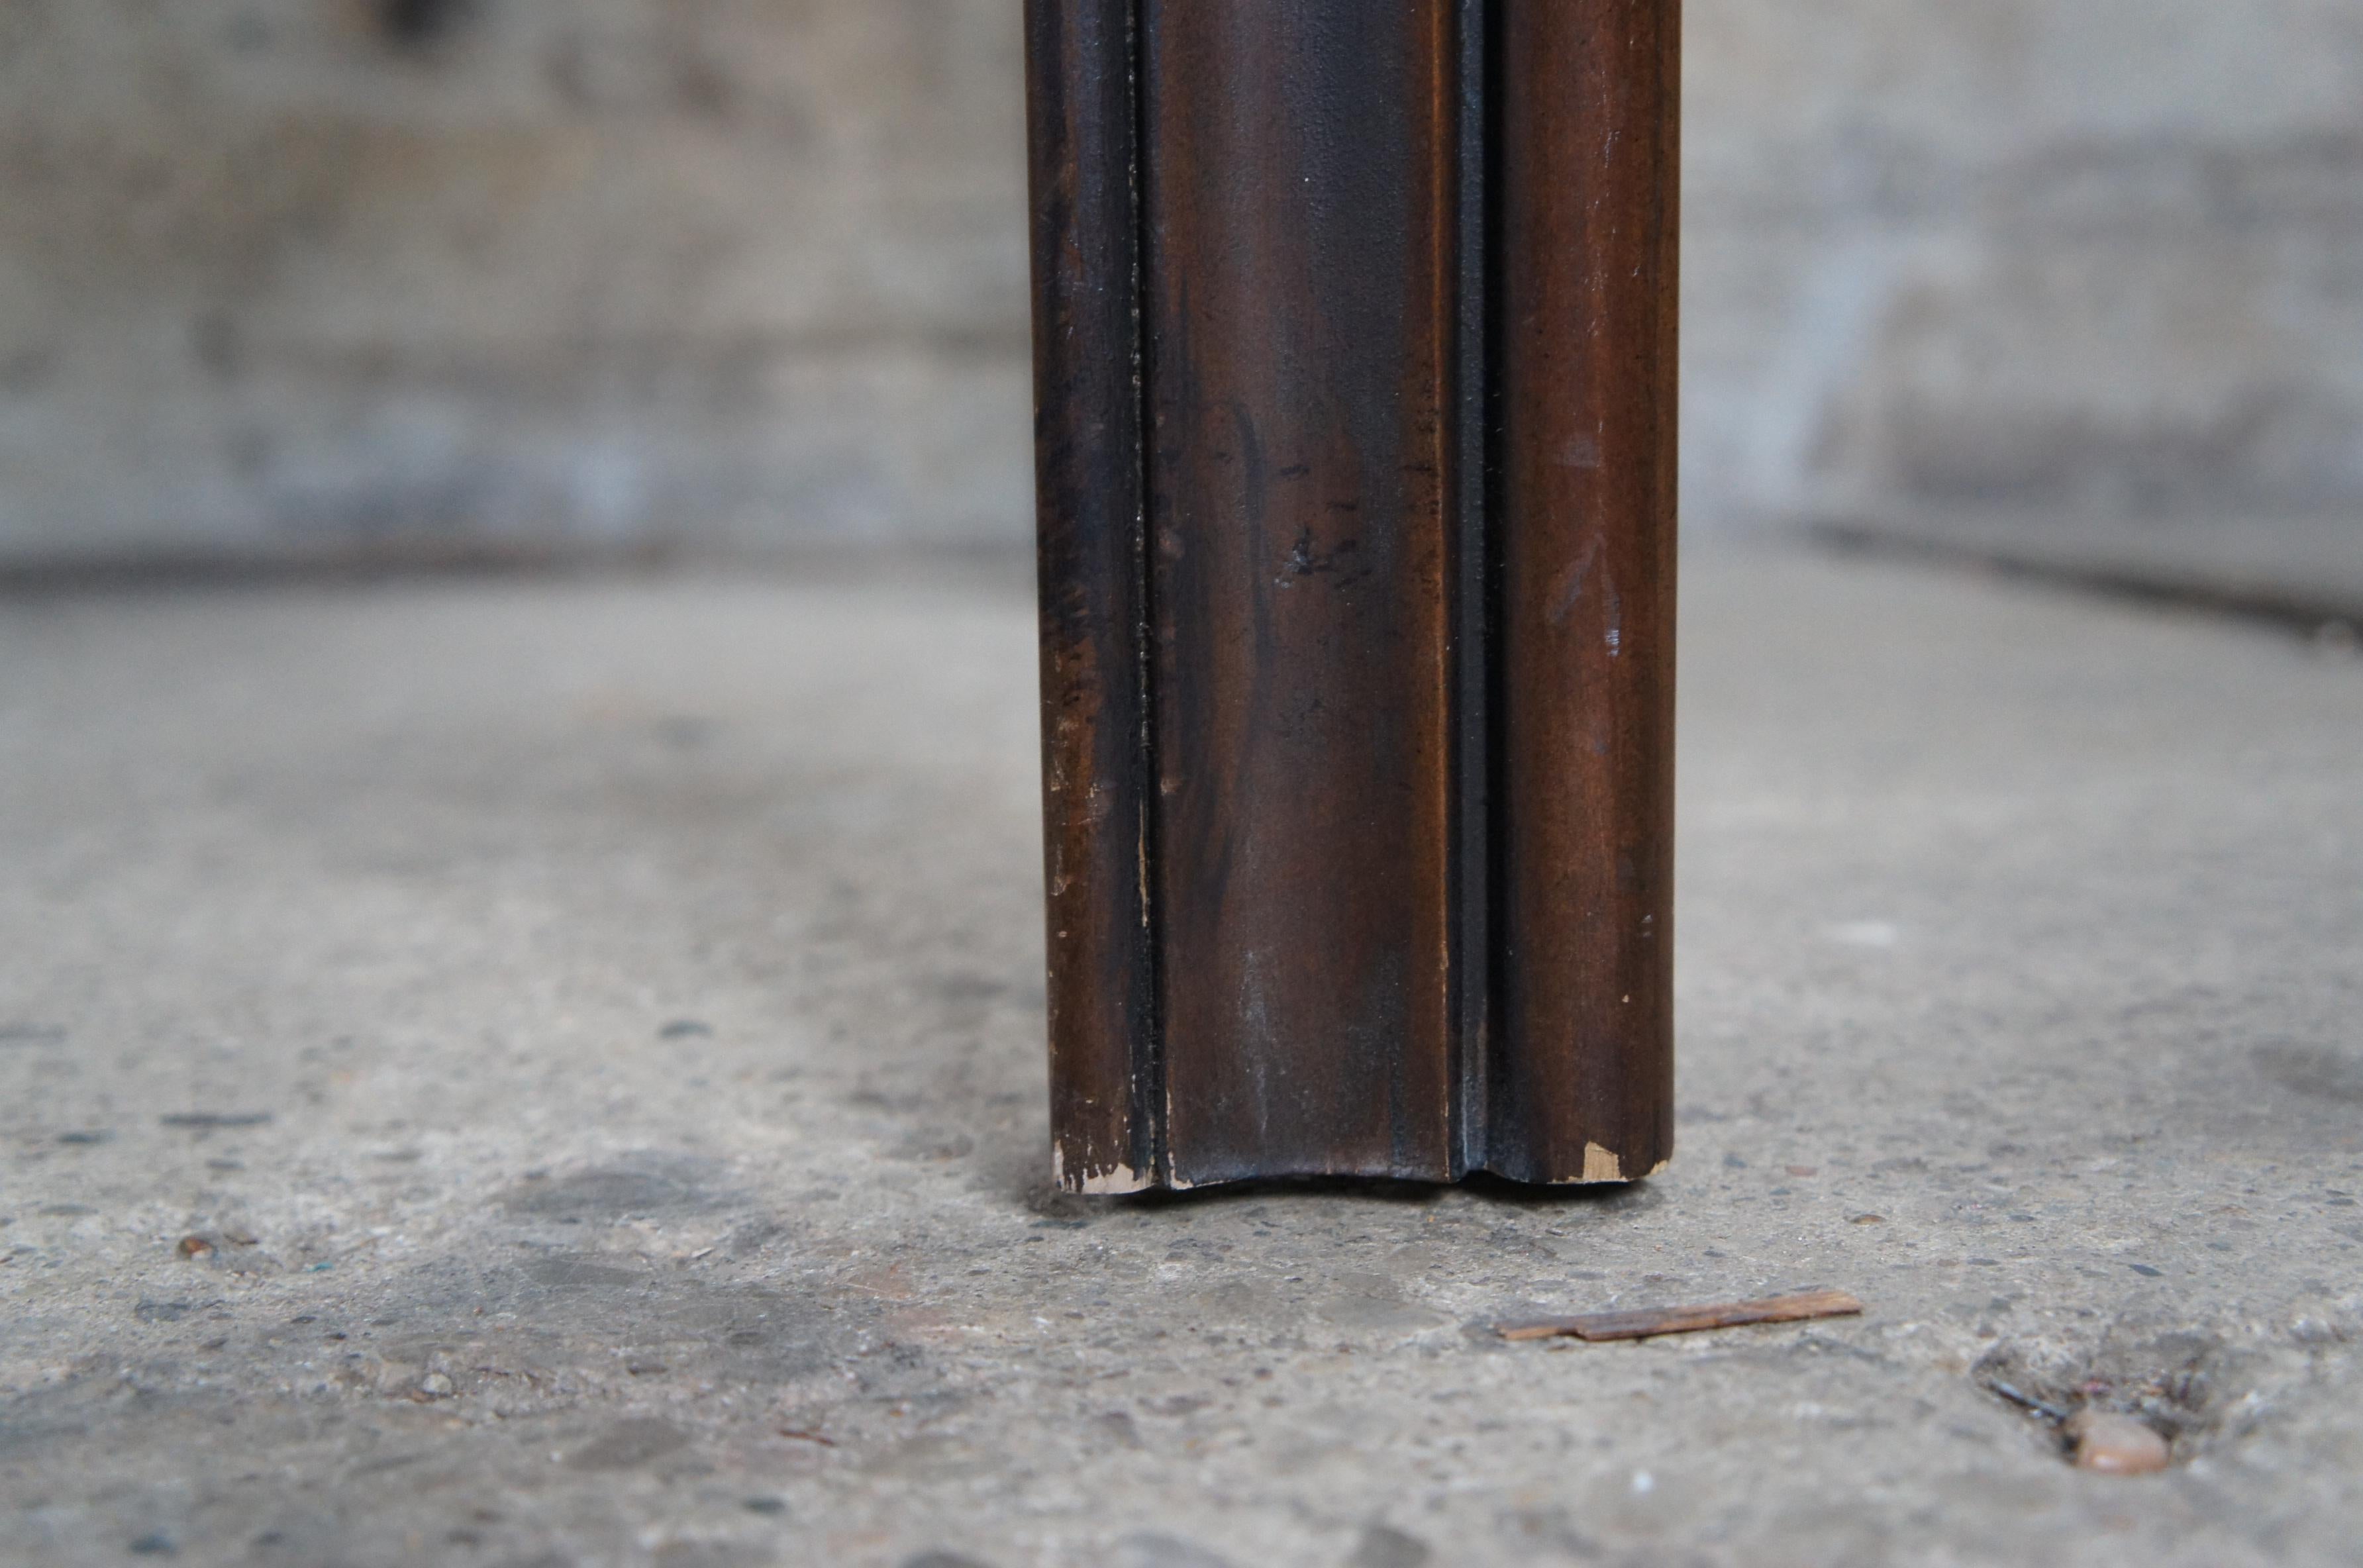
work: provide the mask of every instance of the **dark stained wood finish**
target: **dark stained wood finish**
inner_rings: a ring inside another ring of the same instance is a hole
[[[1497,517],[1495,1021],[1489,1165],[1517,1180],[1552,1182],[1641,1177],[1671,1155],[1672,814],[1679,24],[1676,0],[1501,0],[1498,298],[1501,492]]]
[[[1481,1167],[1535,1181],[1631,1179],[1669,1151],[1674,0],[1029,0],[1054,1135],[1064,1185],[1099,1192],[1304,1173],[1451,1179]]]
[[[1156,1071],[1155,962],[1143,872],[1150,858],[1145,627],[1145,519],[1138,390],[1139,344],[1134,19],[1131,0],[1034,0],[1026,6],[1033,272],[1052,1114],[1059,1180],[1073,1190],[1133,1190],[1152,1181],[1163,1117]]]
[[[1449,586],[1447,568],[1452,274],[1450,13],[1445,1],[1146,0],[1142,55],[1153,585],[1164,1043],[1176,1185],[1290,1172],[1447,1173],[1454,1040],[1448,1008]]]

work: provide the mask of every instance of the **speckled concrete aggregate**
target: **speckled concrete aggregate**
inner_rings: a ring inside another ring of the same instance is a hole
[[[1605,1195],[1287,1185],[1123,1202],[1060,1198],[1046,1183],[1031,607],[1015,574],[932,568],[774,580],[472,583],[16,601],[0,618],[0,1560],[34,1562],[1127,1565],[2349,1562],[2363,1524],[2363,666],[2269,634],[1907,569],[1769,554],[1700,556],[1684,583],[1680,1154],[1664,1177]],[[1739,1297],[1814,1285],[1858,1292],[1865,1317],[1623,1345],[1503,1345],[1484,1327],[1500,1316]],[[2169,1474],[2132,1479],[2075,1472],[2050,1425],[1991,1389],[2135,1411],[2175,1440]]]

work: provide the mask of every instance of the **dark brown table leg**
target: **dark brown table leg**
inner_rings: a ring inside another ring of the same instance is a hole
[[[1481,1168],[1535,1182],[1633,1179],[1670,1152],[1670,769],[1678,6],[1659,0],[1035,0],[1029,5],[1054,1139],[1063,1184],[1095,1192],[1310,1173],[1450,1179]]]

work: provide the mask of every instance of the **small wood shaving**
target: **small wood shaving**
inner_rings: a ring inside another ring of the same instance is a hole
[[[1505,1340],[1524,1341],[1569,1336],[1589,1342],[1632,1340],[1762,1323],[1785,1322],[1859,1314],[1865,1309],[1858,1298],[1842,1290],[1818,1290],[1764,1299],[1711,1305],[1619,1311],[1498,1324],[1495,1331]]]

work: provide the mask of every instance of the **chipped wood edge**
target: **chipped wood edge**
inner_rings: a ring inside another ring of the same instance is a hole
[[[1571,1176],[1554,1176],[1538,1185],[1562,1187],[1627,1185],[1655,1177],[1670,1165],[1670,1154],[1645,1170],[1628,1176],[1625,1171],[1623,1156],[1595,1142],[1586,1142],[1582,1172]]]
[[[1054,1143],[1051,1149],[1052,1183],[1064,1191],[1087,1196],[1119,1196],[1151,1190],[1159,1185],[1151,1174],[1141,1172],[1120,1161],[1101,1169],[1066,1172],[1062,1150]]]

